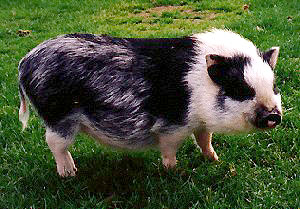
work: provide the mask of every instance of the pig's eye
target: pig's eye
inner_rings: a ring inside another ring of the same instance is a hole
[[[279,94],[279,90],[274,82],[273,87],[273,91],[275,95]]]

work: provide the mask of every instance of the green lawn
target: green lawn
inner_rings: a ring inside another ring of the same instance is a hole
[[[84,0],[0,0],[0,208],[151,208],[280,208],[300,208],[300,202],[300,119],[300,0],[283,1],[279,0],[169,0],[108,0],[104,1]],[[70,149],[79,171],[75,178],[60,179],[56,173],[56,167],[53,157],[44,140],[44,130],[42,121],[32,111],[28,129],[22,132],[18,117],[19,98],[18,97],[17,68],[19,60],[35,46],[45,40],[61,34],[80,32],[85,33],[107,34],[120,37],[177,37],[200,32],[213,27],[230,29],[239,33],[252,41],[263,50],[273,46],[281,46],[280,56],[276,70],[278,86],[281,90],[284,109],[283,123],[277,128],[268,132],[234,136],[215,135],[213,144],[221,160],[221,163],[213,163],[205,159],[190,139],[186,141],[177,154],[178,166],[176,170],[167,172],[163,169],[159,152],[153,151],[134,153],[115,151],[96,144],[85,136],[79,136],[74,146]],[[29,35],[21,36],[17,30],[30,30]],[[244,9],[245,4],[250,7]]]

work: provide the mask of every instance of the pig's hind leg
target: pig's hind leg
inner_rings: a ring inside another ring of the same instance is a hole
[[[71,176],[75,176],[77,169],[75,165],[72,157],[69,151],[68,152],[68,147],[74,142],[74,138],[75,134],[74,132],[71,134],[66,135],[61,133],[58,131],[52,128],[47,127],[46,132],[46,141],[55,159],[57,167],[57,171],[60,176],[63,177]]]

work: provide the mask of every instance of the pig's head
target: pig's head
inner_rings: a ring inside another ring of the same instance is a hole
[[[213,122],[212,127],[220,132],[249,131],[255,129],[264,129],[273,128],[280,124],[282,116],[281,97],[275,84],[274,69],[276,65],[279,52],[279,47],[274,47],[263,53],[257,53],[257,56],[249,56],[242,54],[237,54],[229,57],[212,54],[206,55],[206,60],[208,75],[213,82],[218,88],[217,94],[215,96],[215,107],[217,110],[217,121]]]

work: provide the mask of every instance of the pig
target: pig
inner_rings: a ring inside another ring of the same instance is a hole
[[[252,42],[229,30],[213,29],[199,34],[177,38],[117,38],[106,35],[76,34],[63,35],[43,42],[27,54],[19,63],[19,83],[20,103],[19,118],[25,129],[29,118],[28,99],[46,126],[46,141],[55,158],[58,174],[63,177],[74,176],[77,170],[68,148],[74,141],[76,134],[80,132],[86,133],[102,144],[122,149],[137,150],[148,148],[158,148],[162,156],[162,162],[165,168],[173,168],[176,164],[176,151],[185,138],[193,134],[205,157],[218,161],[218,156],[212,146],[212,133],[240,133],[275,128],[282,120],[281,96],[275,84],[274,70],[278,59],[279,47],[273,47],[264,52],[258,50]]]

